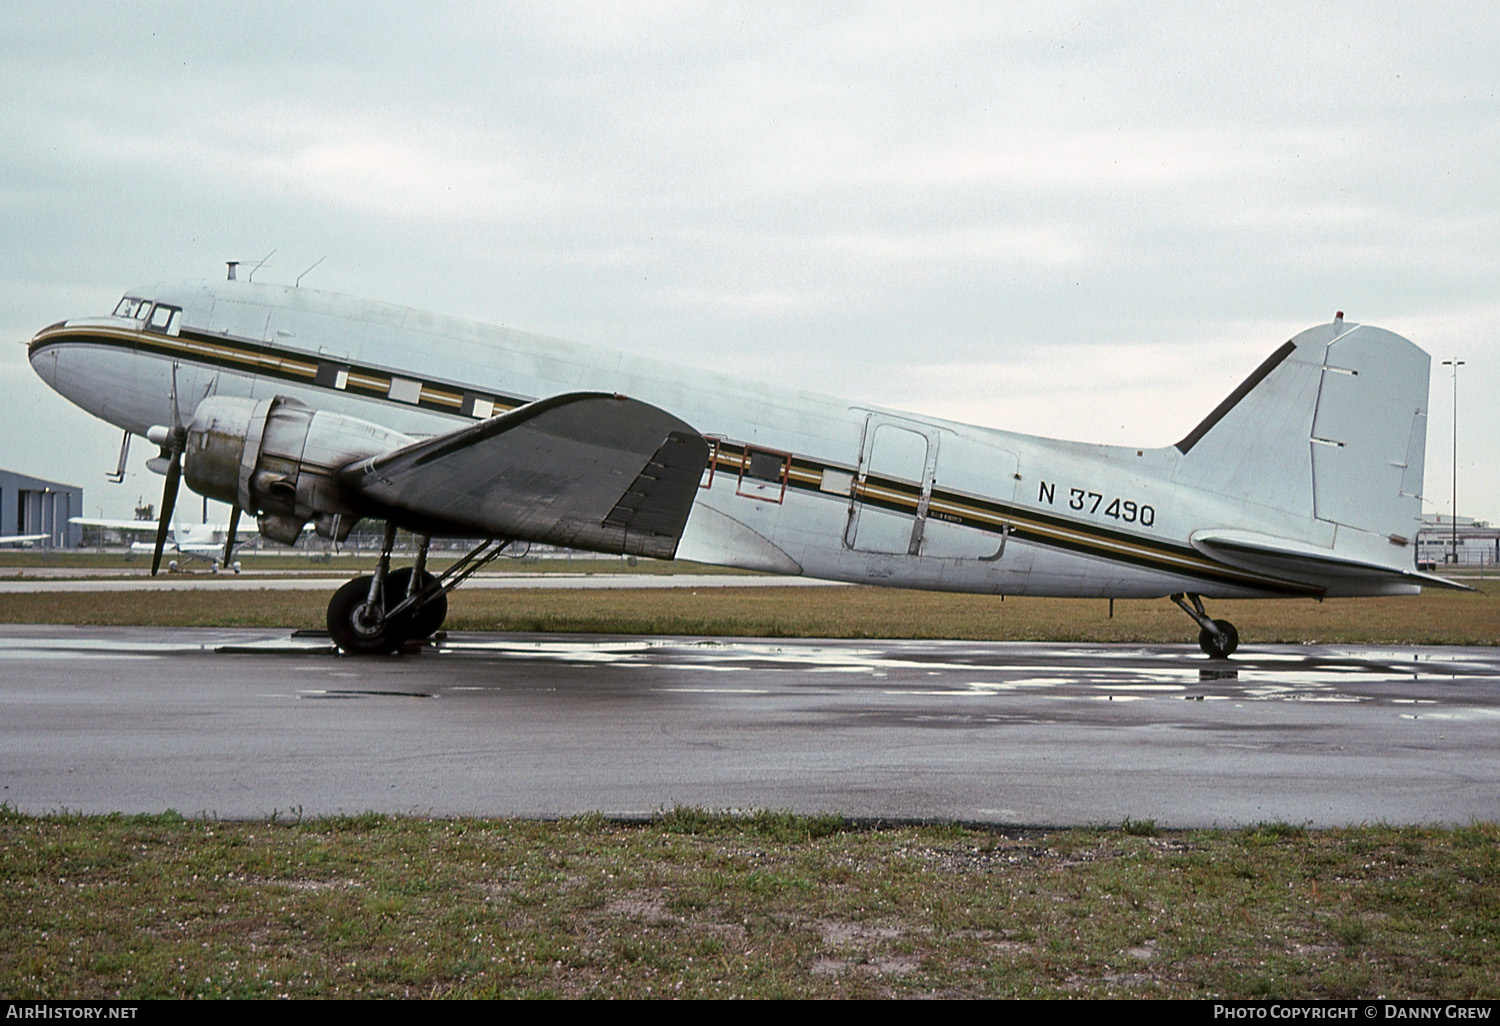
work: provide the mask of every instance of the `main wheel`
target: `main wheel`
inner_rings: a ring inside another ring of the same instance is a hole
[[[1217,635],[1206,628],[1200,630],[1199,645],[1204,653],[1215,659],[1227,659],[1237,648],[1239,639],[1236,628],[1227,620],[1213,620],[1214,625],[1220,631]]]
[[[407,638],[417,640],[429,638],[439,630],[445,620],[448,609],[447,594],[439,593],[432,599],[414,611],[403,614],[402,634]],[[405,599],[413,571],[411,567],[396,569],[388,575],[386,586],[386,608],[392,608]],[[424,570],[418,590],[425,589],[435,581],[434,576]]]
[[[384,605],[372,606],[368,601],[371,576],[363,576],[348,582],[336,591],[329,604],[327,612],[327,626],[331,636],[340,649],[352,655],[387,654],[397,650],[406,638],[400,623],[393,623],[385,614]]]

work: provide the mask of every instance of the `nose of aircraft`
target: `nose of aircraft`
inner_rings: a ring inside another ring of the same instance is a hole
[[[28,344],[30,362],[34,370],[49,387],[56,388],[56,354],[54,349],[39,347],[38,343],[41,336],[49,330],[60,325],[53,325],[47,329],[43,329],[34,336]]]

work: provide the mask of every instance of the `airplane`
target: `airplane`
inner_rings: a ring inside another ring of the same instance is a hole
[[[212,572],[217,573],[223,565],[237,574],[242,570],[240,561],[220,561],[225,550],[229,526],[225,524],[193,524],[184,529],[174,518],[169,538],[164,547],[176,554],[191,559],[201,559],[209,562]],[[68,521],[75,525],[96,527],[123,533],[154,533],[159,529],[156,521],[75,517]],[[132,553],[156,553],[156,545],[133,540],[131,547]],[[176,560],[168,562],[168,569],[174,571],[179,568]]]
[[[1236,627],[1207,613],[1203,599],[1417,594],[1423,586],[1463,587],[1414,566],[1424,460],[1430,356],[1402,336],[1338,316],[1283,343],[1178,443],[1148,448],[1079,443],[974,426],[660,362],[346,295],[235,279],[225,281],[154,285],[130,290],[108,316],[58,321],[29,340],[29,362],[47,384],[83,409],[161,448],[152,465],[166,474],[151,573],[156,573],[180,483],[233,507],[223,560],[228,563],[241,510],[256,517],[261,535],[291,545],[308,525],[339,542],[362,517],[386,522],[376,572],[345,583],[331,598],[326,619],[334,642],[347,654],[390,653],[441,628],[450,591],[513,544],[534,542],[874,585],[994,594],[1115,598],[1170,598],[1197,624],[1202,652],[1226,659],[1239,645]],[[485,538],[441,576],[426,572],[427,545],[432,537]],[[390,567],[398,526],[419,536],[412,566]]]
[[[27,535],[6,535],[0,536],[0,546],[6,546],[15,545],[28,548],[32,546],[37,542],[47,540],[50,536],[46,534],[31,534]]]

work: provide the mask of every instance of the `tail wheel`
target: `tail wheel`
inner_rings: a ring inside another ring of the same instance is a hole
[[[398,649],[407,637],[402,623],[394,623],[386,616],[384,605],[370,605],[369,592],[372,576],[363,576],[348,582],[338,589],[330,601],[327,612],[327,624],[330,635],[341,650],[352,655],[388,654]],[[386,590],[387,596],[391,593],[388,579]]]
[[[407,638],[418,640],[429,638],[439,630],[444,622],[448,611],[447,593],[439,593],[415,610],[403,614],[402,634]],[[392,607],[404,599],[408,591],[413,572],[412,568],[406,567],[394,570],[388,575],[386,586],[386,607]],[[432,574],[422,571],[418,592],[434,584],[436,579]]]
[[[1204,628],[1200,630],[1199,645],[1204,653],[1215,659],[1227,659],[1237,648],[1239,641],[1237,630],[1232,623],[1225,620],[1212,620],[1217,632]]]

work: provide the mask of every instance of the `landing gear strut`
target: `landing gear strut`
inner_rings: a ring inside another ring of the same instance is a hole
[[[405,642],[429,638],[440,629],[447,615],[449,592],[499,555],[511,542],[507,539],[487,539],[437,577],[425,570],[430,537],[422,535],[413,567],[394,570],[388,568],[397,530],[393,524],[387,524],[380,559],[374,574],[349,581],[336,591],[327,608],[327,624],[330,635],[341,650],[352,655],[388,654],[397,651]]]
[[[1236,628],[1227,620],[1213,620],[1207,616],[1199,595],[1178,593],[1170,596],[1172,601],[1180,607],[1200,626],[1199,643],[1201,650],[1212,658],[1227,659],[1237,648],[1239,639]],[[1191,607],[1185,599],[1191,600]]]
[[[388,576],[386,592],[391,598],[393,607],[398,604],[404,606],[410,601],[411,605],[406,611],[406,636],[413,640],[424,640],[435,634],[441,627],[446,617],[448,607],[447,592],[437,587],[436,578],[425,570],[430,537],[421,536],[413,567],[395,570]]]

